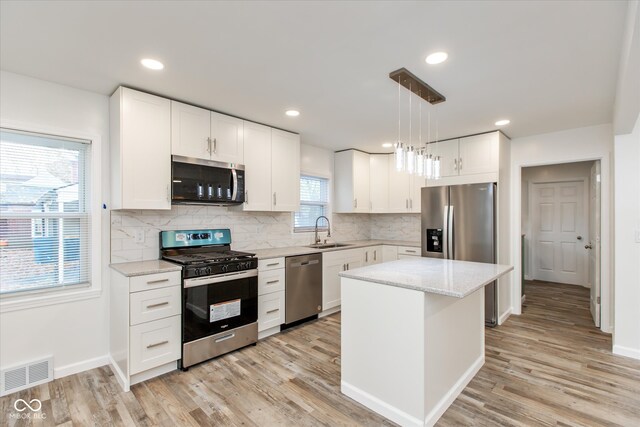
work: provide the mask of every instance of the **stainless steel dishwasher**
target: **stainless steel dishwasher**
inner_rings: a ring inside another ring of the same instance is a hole
[[[285,283],[286,287],[285,296],[285,323],[288,324],[316,315],[322,311],[322,255],[319,253],[314,254],[286,257],[285,264]]]

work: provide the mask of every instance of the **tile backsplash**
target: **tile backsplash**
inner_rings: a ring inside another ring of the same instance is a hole
[[[283,212],[242,212],[235,208],[200,206],[174,206],[170,211],[150,210],[127,210],[111,212],[111,263],[157,259],[159,254],[159,232],[164,230],[211,228],[230,228],[232,235],[232,248],[237,250],[258,249],[305,245],[313,243],[313,233],[292,233],[292,213]],[[418,241],[420,237],[420,214],[339,214],[333,213],[331,227],[332,239],[337,241],[375,239],[385,239]],[[325,233],[320,234],[324,239]]]

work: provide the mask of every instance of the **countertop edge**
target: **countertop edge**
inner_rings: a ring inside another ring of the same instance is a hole
[[[115,263],[109,264],[109,267],[120,274],[126,277],[132,277],[152,274],[165,273],[167,272],[182,271],[182,266],[162,260],[149,260],[147,261],[138,261],[119,263]]]
[[[381,245],[394,246],[406,246],[420,248],[421,242],[382,240],[372,240],[370,241],[341,241],[336,243],[344,243],[349,245],[339,247],[322,249],[318,248],[312,248],[304,246],[296,246],[277,248],[249,249],[243,250],[252,253],[257,253],[258,260],[269,259],[292,256],[304,255],[314,253],[320,253],[362,248]],[[283,252],[279,253],[260,256],[260,251],[266,251]],[[358,242],[352,244],[348,242]]]

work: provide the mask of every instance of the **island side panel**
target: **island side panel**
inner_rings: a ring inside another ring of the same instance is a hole
[[[425,385],[425,408],[426,414],[425,425],[432,426],[437,421],[475,375],[484,363],[484,288],[482,288],[463,298],[450,297],[436,294],[425,294],[426,304],[424,324],[426,328],[425,352],[426,356]]]
[[[341,351],[341,392],[378,413],[402,425],[423,425],[426,414],[424,410],[425,395],[424,390],[425,362],[425,292],[347,278],[342,278]]]

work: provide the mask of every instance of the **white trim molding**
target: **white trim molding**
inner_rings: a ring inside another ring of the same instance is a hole
[[[640,349],[636,349],[622,346],[613,344],[613,354],[627,357],[640,360]]]
[[[75,363],[59,367],[54,367],[54,379],[62,378],[71,375],[107,365],[109,362],[109,355],[105,355],[96,358],[90,359]]]
[[[512,313],[512,307],[509,307],[504,313],[499,316],[498,321],[498,325],[502,325],[510,316]],[[524,295],[522,298],[522,302],[524,302],[524,297],[525,299]]]

